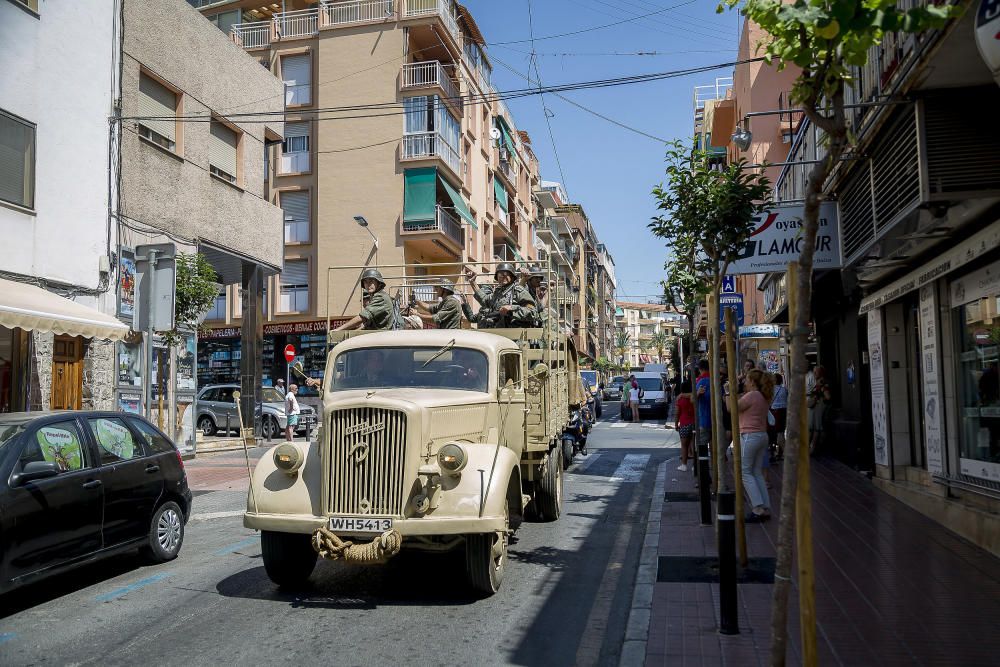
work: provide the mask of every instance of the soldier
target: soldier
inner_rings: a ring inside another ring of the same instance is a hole
[[[545,281],[546,273],[540,266],[534,266],[528,271],[522,271],[521,284],[525,284],[528,290],[535,302],[535,326],[543,327],[547,319],[547,299],[548,287]]]
[[[359,314],[336,329],[337,331],[357,329],[394,330],[402,328],[402,324],[397,308],[385,289],[386,285],[380,272],[374,268],[364,269],[360,281],[361,285],[366,295],[370,297],[370,301],[363,308]]]
[[[461,297],[455,294],[455,286],[451,281],[442,278],[434,288],[435,295],[440,300],[435,303],[416,301],[416,308],[421,318],[432,321],[440,329],[456,329],[461,328],[462,313],[464,302]]]
[[[477,277],[475,270],[467,269],[466,278],[473,288],[475,297],[482,307],[474,316],[468,305],[463,303],[463,310],[467,318],[472,322],[478,322],[482,328],[530,327],[534,325],[535,317],[535,302],[528,290],[515,282],[515,269],[511,263],[503,262],[498,265],[494,275],[496,283],[492,288],[482,289],[476,285]]]

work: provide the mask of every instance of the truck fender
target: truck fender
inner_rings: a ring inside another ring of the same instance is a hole
[[[322,516],[321,497],[322,466],[318,446],[300,442],[292,442],[304,457],[303,465],[292,475],[276,467],[273,456],[278,445],[269,449],[261,458],[253,470],[252,481],[252,493],[248,490],[247,511],[263,514],[289,514]]]
[[[461,479],[445,493],[446,503],[449,496],[456,499],[462,508],[453,505],[452,510],[467,515],[479,516],[479,503],[484,484],[489,486],[485,491],[485,502],[482,509],[482,516],[496,517],[502,515],[505,501],[509,501],[509,508],[513,522],[523,514],[519,457],[511,450],[502,446],[498,449],[495,444],[476,444],[465,443],[470,459],[461,473]],[[496,454],[496,466],[492,466],[494,454]],[[492,480],[490,476],[490,470],[493,469]]]

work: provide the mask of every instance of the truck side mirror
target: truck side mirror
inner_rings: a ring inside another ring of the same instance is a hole
[[[547,378],[549,373],[549,368],[546,364],[542,363],[538,363],[533,367],[532,372],[535,378],[541,380]]]

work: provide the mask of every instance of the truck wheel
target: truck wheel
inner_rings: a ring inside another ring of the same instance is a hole
[[[563,468],[566,469],[572,464],[574,451],[574,440],[566,438],[562,440],[561,448],[562,452],[562,458]]]
[[[545,521],[555,521],[560,517],[562,506],[563,483],[562,468],[560,454],[557,449],[552,449],[545,460],[544,469],[536,495],[536,503],[539,512]]]
[[[261,531],[262,556],[266,572],[271,581],[281,587],[294,587],[303,585],[312,573],[318,556],[312,547],[310,535],[267,531]]]
[[[471,586],[478,592],[491,595],[498,591],[503,580],[508,558],[509,533],[510,521],[509,502],[505,502],[504,510],[505,528],[502,533],[473,534],[466,537],[466,569]]]

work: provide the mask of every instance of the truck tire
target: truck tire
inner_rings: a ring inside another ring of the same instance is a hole
[[[536,503],[538,511],[544,521],[555,521],[559,519],[562,507],[563,483],[562,466],[558,449],[551,449],[544,463],[544,470],[536,492]]]
[[[566,438],[561,441],[561,446],[563,469],[567,469],[573,463],[574,447],[574,439]]]
[[[310,535],[269,531],[261,531],[262,558],[266,572],[271,581],[281,587],[294,587],[304,585],[314,569],[318,555],[312,547]]]
[[[508,559],[508,554],[510,517],[509,502],[505,502],[504,510],[505,528],[502,534],[492,533],[466,535],[466,570],[470,585],[477,592],[488,596],[496,593],[499,589],[504,577]]]

